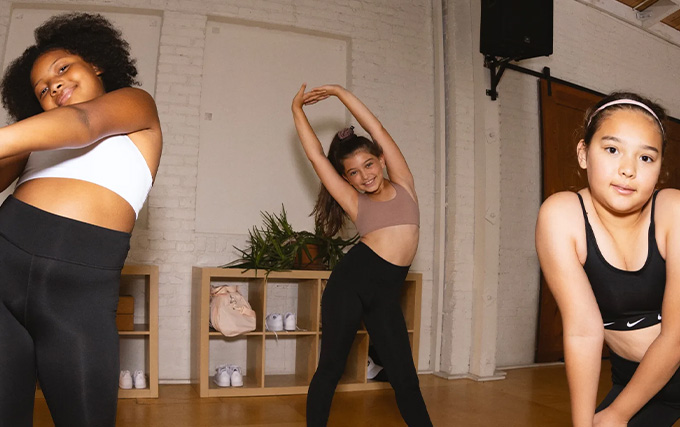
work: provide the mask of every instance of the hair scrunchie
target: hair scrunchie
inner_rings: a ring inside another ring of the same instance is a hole
[[[343,129],[338,132],[338,138],[342,141],[346,140],[354,136],[354,126],[350,126],[350,127]]]

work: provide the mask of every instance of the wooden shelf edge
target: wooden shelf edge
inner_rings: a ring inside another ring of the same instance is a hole
[[[134,330],[118,330],[118,334],[121,336],[146,336],[152,334],[150,329],[149,324],[134,324]]]
[[[120,389],[119,387],[118,394],[118,399],[139,398],[158,398],[158,393],[156,390],[155,394],[150,388],[142,389]]]
[[[266,278],[271,279],[327,279],[330,275],[330,271],[324,270],[301,270],[279,271],[272,271],[267,275],[265,270],[256,270],[251,269],[246,271],[240,268],[224,268],[207,266],[203,267],[195,266],[192,268],[201,270],[204,276],[208,276],[212,278],[232,278],[253,279],[255,278],[262,279]]]

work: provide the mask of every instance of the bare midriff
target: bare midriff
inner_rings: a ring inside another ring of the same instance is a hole
[[[361,240],[364,243],[382,258],[391,263],[400,266],[409,266],[412,262],[417,250],[419,238],[419,226],[412,224],[403,224],[384,228],[373,231],[362,237]]]
[[[637,362],[640,362],[654,340],[659,336],[661,329],[661,324],[657,324],[646,328],[628,331],[608,330],[605,329],[605,341],[614,353],[626,359]]]
[[[105,228],[129,233],[133,229],[136,217],[133,209],[127,201],[117,194],[107,188],[85,181],[67,178],[39,178],[24,182],[12,193],[16,199],[40,209],[54,214]]]

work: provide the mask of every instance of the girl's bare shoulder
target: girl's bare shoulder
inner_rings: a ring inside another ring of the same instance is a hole
[[[567,220],[571,218],[573,219],[576,213],[580,218],[582,211],[581,205],[577,193],[570,191],[563,191],[552,194],[542,204],[539,211],[539,216],[547,217],[546,219],[560,220],[564,219]]]
[[[655,208],[655,222],[658,227],[663,227],[668,229],[680,226],[680,190],[672,188],[667,188],[659,191],[656,197]]]
[[[582,208],[577,193],[569,191],[555,193],[547,198],[540,207],[537,222],[537,239],[563,239],[568,238],[573,241],[578,241],[584,230],[584,221]]]

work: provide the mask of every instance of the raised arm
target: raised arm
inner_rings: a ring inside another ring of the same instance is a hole
[[[540,208],[536,230],[536,247],[542,271],[559,308],[563,324],[564,350],[567,376],[570,392],[572,420],[575,427],[592,426],[595,409],[601,362],[601,357],[604,333],[602,319],[593,292],[578,255],[577,239],[578,233],[583,233],[584,223],[573,219],[582,216],[576,194],[564,192],[549,197]]]
[[[327,190],[349,216],[351,220],[355,221],[358,204],[358,193],[335,169],[324,153],[322,146],[311,126],[303,109],[303,105],[316,102],[308,102],[311,97],[310,93],[305,93],[306,84],[303,84],[295,96],[292,103],[292,110],[294,122],[301,144],[316,173]]]
[[[24,155],[34,151],[38,151],[62,148],[76,148],[86,146],[105,137],[118,134],[128,134],[143,131],[158,133],[158,142],[160,146],[160,125],[155,104],[151,96],[143,90],[134,88],[123,88],[105,94],[90,101],[53,109],[4,127],[0,129],[0,159]]]
[[[384,153],[387,170],[390,179],[408,190],[414,198],[416,197],[414,180],[411,172],[403,155],[394,140],[374,114],[353,94],[341,86],[337,85],[326,85],[311,90],[309,103],[317,102],[330,96],[336,96],[346,107],[364,130],[368,132],[374,141],[380,145]]]
[[[625,425],[669,380],[680,366],[680,222],[680,191],[673,189],[665,189],[658,195],[656,206],[656,223],[665,237],[666,283],[662,308],[662,320],[660,334],[652,343],[642,359],[639,366],[630,381],[609,407],[602,412],[602,416]]]

